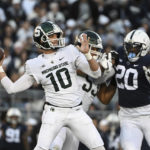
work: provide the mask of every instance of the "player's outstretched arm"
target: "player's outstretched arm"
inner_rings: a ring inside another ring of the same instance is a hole
[[[91,69],[93,71],[97,71],[99,68],[99,64],[95,61],[97,60],[93,59],[93,57],[91,55],[89,45],[89,39],[87,39],[87,35],[86,34],[82,34],[82,36],[80,36],[80,38],[81,46],[77,46],[77,47],[79,50],[79,51],[83,53],[88,61]]]
[[[104,104],[106,105],[109,104],[116,91],[116,84],[114,80],[116,79],[113,78],[108,86],[107,87],[106,83],[101,84],[100,89],[97,94],[98,99]]]
[[[10,94],[23,91],[29,88],[33,85],[34,81],[34,78],[26,73],[22,76],[15,82],[13,83],[8,77],[3,69],[2,65],[5,57],[4,55],[3,58],[0,62],[0,78],[2,86],[4,87],[7,92],[8,93]]]

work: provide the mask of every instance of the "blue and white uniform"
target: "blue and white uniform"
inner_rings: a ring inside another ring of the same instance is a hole
[[[150,145],[150,85],[147,79],[146,78],[145,73],[143,69],[143,66],[150,66],[150,55],[148,54],[142,57],[141,57],[135,62],[134,63],[129,61],[126,55],[123,47],[118,48],[119,58],[119,62],[116,68],[116,75],[115,75],[117,83],[118,90],[119,96],[119,101],[120,109],[119,113],[121,129],[121,136],[120,134],[121,143],[123,150],[140,150],[142,141],[143,137],[144,135],[149,145]]]

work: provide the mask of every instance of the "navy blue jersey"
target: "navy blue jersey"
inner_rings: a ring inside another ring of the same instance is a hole
[[[143,106],[150,104],[150,85],[145,76],[145,73],[143,69],[143,66],[150,66],[150,56],[148,53],[146,56],[142,57],[140,57],[138,61],[134,62],[129,62],[124,50],[122,46],[118,49],[119,57],[119,62],[116,68],[116,73],[115,77],[116,77],[117,84],[119,95],[119,105],[123,107],[131,108]]]
[[[24,150],[24,148],[22,136],[25,132],[26,131],[26,127],[23,125],[19,124],[16,128],[13,128],[8,124],[7,123],[3,125],[1,129],[3,132],[3,134],[0,140],[0,150]]]

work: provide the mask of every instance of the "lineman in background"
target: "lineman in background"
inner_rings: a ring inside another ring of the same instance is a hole
[[[99,64],[94,60],[89,52],[89,48],[87,36],[88,35],[84,34],[80,37],[81,42],[81,46],[78,50],[74,45],[65,46],[65,42],[63,36],[63,32],[60,27],[56,24],[50,21],[46,21],[38,25],[35,29],[33,35],[34,41],[39,50],[42,54],[35,58],[26,61],[25,69],[25,73],[14,83],[10,80],[4,71],[2,67],[3,60],[0,61],[0,79],[3,86],[9,94],[18,92],[23,91],[29,88],[36,82],[42,85],[45,93],[45,104],[42,116],[42,123],[39,134],[37,144],[34,150],[48,150],[51,144],[58,133],[62,127],[67,126],[71,129],[74,134],[88,147],[92,150],[104,150],[103,141],[97,130],[94,125],[91,119],[83,110],[81,105],[82,103],[82,99],[77,80],[77,76],[76,72],[78,68],[79,69],[93,77],[97,78],[101,76],[101,70]],[[93,135],[91,138],[91,134]]]
[[[19,109],[15,108],[11,108],[7,111],[6,118],[6,123],[2,125],[1,129],[2,135],[0,141],[0,150],[29,150],[29,146],[27,140],[26,130],[26,126],[21,123],[21,116],[22,118],[21,111]]]

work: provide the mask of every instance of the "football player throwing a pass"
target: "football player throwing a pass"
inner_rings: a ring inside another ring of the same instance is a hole
[[[79,69],[92,77],[97,78],[101,76],[101,70],[98,63],[93,59],[89,51],[88,39],[86,34],[83,34],[80,38],[81,42],[81,46],[79,50],[73,45],[65,46],[65,42],[62,35],[63,33],[59,26],[49,21],[47,21],[42,23],[35,28],[33,36],[35,44],[41,50],[42,54],[35,58],[27,61],[25,65],[25,74],[21,77],[14,83],[7,77],[2,67],[2,60],[0,63],[0,77],[2,85],[6,89],[8,93],[14,93],[22,91],[27,89],[32,86],[35,81],[39,84],[41,84],[45,92],[46,101],[44,109],[42,116],[42,123],[39,134],[37,144],[34,150],[48,150],[52,142],[59,131],[63,126],[68,126],[78,139],[86,145],[89,149],[94,150],[104,150],[103,141],[100,136],[91,119],[83,110],[81,104],[82,104],[81,99],[82,99],[77,79],[77,75],[76,71]]]

